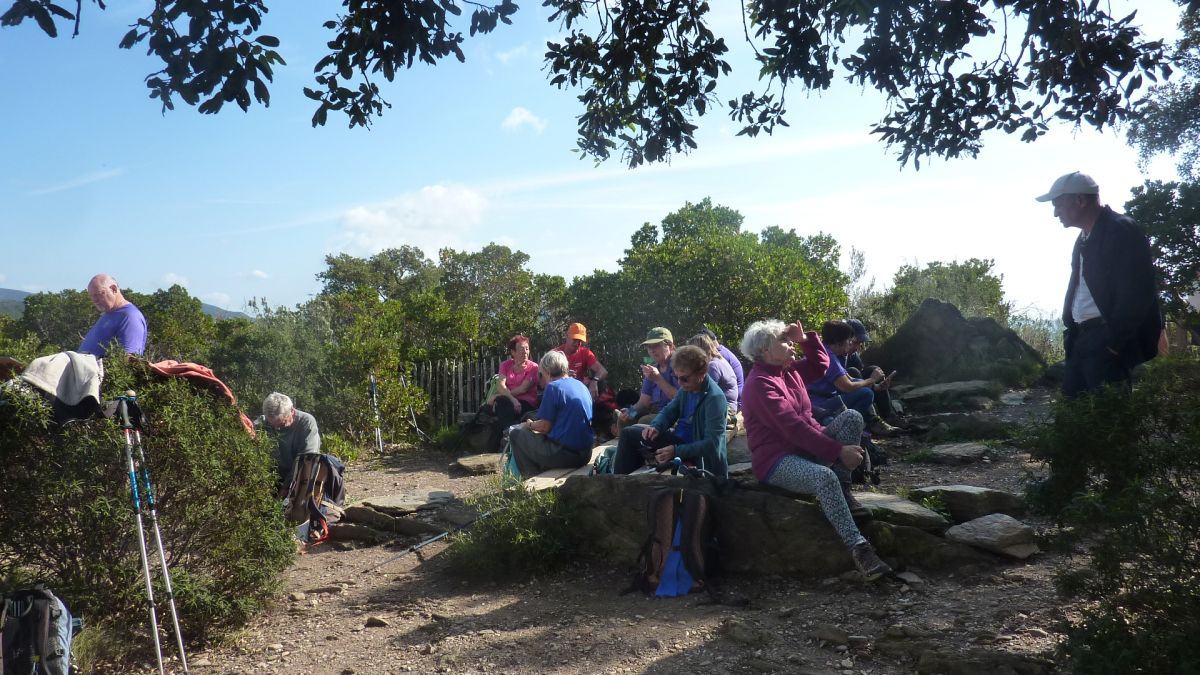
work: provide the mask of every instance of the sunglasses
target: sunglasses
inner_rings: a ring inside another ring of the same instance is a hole
[[[681,375],[676,372],[676,377],[679,382],[690,382],[693,378],[697,378],[702,374],[698,372],[694,372],[685,375]]]

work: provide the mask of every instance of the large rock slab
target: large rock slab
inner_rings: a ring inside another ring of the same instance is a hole
[[[930,648],[921,653],[916,668],[917,672],[932,675],[1043,675],[1056,671],[1053,662],[1035,656],[974,647],[961,651],[945,647]]]
[[[927,298],[887,341],[870,349],[869,359],[887,372],[898,370],[898,383],[926,384],[967,380],[997,380],[1009,385],[1023,384],[1036,378],[1045,366],[1043,358],[1014,332],[989,318],[965,318],[953,304]]]
[[[1022,560],[1038,552],[1033,530],[1027,525],[1005,514],[990,514],[949,528],[945,533],[947,539]]]
[[[980,399],[987,401],[999,395],[1002,387],[999,383],[987,380],[970,380],[945,382],[923,386],[910,390],[899,396],[905,407],[915,412],[935,412],[980,409]]]
[[[1022,516],[1026,508],[1021,496],[1005,491],[969,485],[946,485],[915,488],[910,493],[910,498],[919,501],[929,498],[935,498],[943,502],[955,523],[962,523],[995,513],[1001,513],[1016,517]]]
[[[969,442],[965,443],[955,443],[938,445],[930,448],[926,454],[925,461],[936,464],[951,465],[964,465],[977,462],[985,457],[989,451],[988,446],[978,443]]]
[[[914,527],[924,530],[939,532],[944,530],[951,524],[943,516],[921,505],[895,495],[881,493],[855,492],[855,496],[870,512],[872,517],[889,523]]]
[[[501,464],[501,453],[486,453],[461,457],[456,461],[456,465],[460,468],[472,474],[486,474],[499,473]]]
[[[423,521],[412,518],[393,516],[364,505],[355,505],[346,508],[343,515],[343,521],[366,526],[382,532],[411,536],[441,533],[441,529]]]
[[[924,431],[923,440],[930,442],[952,439],[957,440],[973,440],[1006,438],[1011,435],[1011,429],[1009,425],[1001,421],[994,416],[977,412],[951,412],[914,416],[910,416],[907,421],[910,428],[915,430]]]
[[[815,503],[762,490],[754,482],[745,482],[727,494],[716,496],[715,509],[724,568],[735,573],[796,575],[822,579],[854,568],[847,550]],[[561,499],[575,509],[584,553],[633,565],[648,532],[645,513],[651,494],[663,487],[686,487],[714,495],[711,483],[667,475],[645,474],[634,476],[604,475],[568,478],[559,490]],[[972,548],[913,527],[875,521],[862,528],[863,534],[873,542],[882,556],[905,565],[927,569],[953,569],[964,564],[986,562],[988,557]]]
[[[419,488],[392,495],[388,495],[365,498],[361,503],[366,506],[389,515],[398,516],[403,516],[422,510],[428,510],[440,508],[452,502],[455,498],[451,491]]]

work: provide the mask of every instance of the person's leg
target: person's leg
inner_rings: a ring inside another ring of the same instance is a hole
[[[506,396],[498,396],[493,403],[493,411],[496,418],[491,425],[487,446],[490,452],[499,452],[503,450],[500,446],[503,431],[516,422],[520,418],[520,413]]]
[[[895,413],[893,408],[889,389],[882,389],[875,392],[875,410],[879,417],[886,421],[894,417]]]
[[[642,440],[642,433],[646,426],[641,424],[634,424],[621,430],[616,453],[613,462],[613,474],[628,474],[636,470],[645,464],[640,448]]]
[[[849,509],[843,497],[838,478],[830,468],[794,455],[790,455],[783,458],[768,478],[767,483],[795,492],[810,494],[816,497],[822,511],[848,549],[866,541],[856,526]]]
[[[869,387],[863,387],[852,392],[840,394],[847,408],[858,411],[869,425],[876,417],[873,405],[875,399],[873,390]]]

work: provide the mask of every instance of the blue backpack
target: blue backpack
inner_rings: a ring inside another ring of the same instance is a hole
[[[699,491],[675,488],[664,488],[654,492],[649,500],[647,515],[650,532],[643,546],[638,562],[640,570],[635,578],[634,587],[649,595],[660,597],[674,597],[683,596],[695,591],[713,591],[709,577],[716,573],[718,546],[711,498]]]
[[[0,615],[0,675],[67,675],[70,669],[71,642],[76,623],[64,603],[42,585],[33,588],[15,591],[4,596]]]

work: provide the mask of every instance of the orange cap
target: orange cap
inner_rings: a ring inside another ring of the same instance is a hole
[[[587,338],[586,327],[581,323],[571,323],[568,327],[566,333],[567,340],[578,339],[586,342]]]

